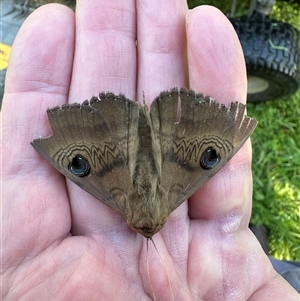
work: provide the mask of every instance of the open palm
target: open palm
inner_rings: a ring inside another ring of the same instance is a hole
[[[104,90],[124,94],[129,98],[141,101],[144,92],[148,106],[161,90],[185,86],[212,96],[226,104],[232,101],[246,102],[246,75],[242,52],[234,30],[224,15],[212,7],[204,6],[188,13],[184,0],[155,0],[103,1],[82,0],[77,3],[76,14],[64,6],[51,4],[39,8],[27,19],[16,38],[10,60],[2,111],[3,133],[3,175],[2,272],[3,300],[152,300],[154,294],[157,300],[255,300],[296,300],[297,295],[274,271],[248,226],[251,210],[252,187],[251,170],[251,147],[249,141],[224,168],[192,197],[171,214],[164,228],[153,237],[163,262],[150,243],[148,253],[146,239],[130,229],[122,217],[59,174],[30,145],[30,141],[39,136],[45,137],[51,134],[46,114],[46,108],[73,102],[80,102]]]

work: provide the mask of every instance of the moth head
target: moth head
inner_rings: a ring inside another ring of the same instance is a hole
[[[127,220],[127,222],[132,229],[133,230],[143,235],[144,237],[149,238],[150,238],[155,234],[162,229],[165,223],[165,220],[162,224],[161,222],[159,223],[148,222],[141,220],[140,223],[135,223],[133,226],[133,223],[132,223]]]
[[[150,238],[160,230],[162,229],[167,220],[169,214],[169,210],[168,197],[167,193],[162,186],[156,184],[156,189],[155,193],[151,194],[138,194],[136,190],[131,191],[129,194],[129,198],[130,202],[127,203],[128,205],[125,211],[125,217],[128,224],[134,231],[140,233],[146,238]]]

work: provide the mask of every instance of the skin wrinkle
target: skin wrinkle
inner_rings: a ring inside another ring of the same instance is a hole
[[[111,6],[109,2],[105,3],[105,5],[100,5],[95,2],[95,7],[90,5],[91,1],[90,0],[86,10],[81,9],[82,4],[83,2],[79,1],[77,7],[78,5],[77,11],[84,11],[84,13],[81,13],[75,16],[81,20],[88,18],[90,22],[84,22],[84,27],[79,27],[79,31],[80,30],[91,32],[95,32],[96,34],[103,33],[106,35],[108,33],[120,33],[123,35],[129,34],[128,37],[133,37],[132,33],[135,11],[127,8],[126,6],[122,6],[122,8],[118,8],[117,6]],[[93,15],[94,9],[97,9],[98,13]],[[101,6],[101,9],[98,7]]]
[[[242,215],[241,217],[241,212],[238,211],[238,212],[231,211],[228,216],[225,217],[225,220],[221,220],[221,225],[220,229],[225,233],[227,234],[231,234],[236,232],[238,231],[240,227],[241,221]]]
[[[143,50],[147,52],[149,54],[153,53],[154,54],[170,54],[171,51],[173,56],[175,54],[177,55],[182,53],[182,45],[177,43],[175,39],[168,39],[168,37],[173,35],[176,30],[176,26],[169,28],[171,27],[163,26],[159,26],[161,27],[156,27],[152,29],[148,29],[149,31],[149,41],[143,48]],[[161,30],[161,32],[160,36],[161,40],[157,41],[157,30]],[[181,35],[184,36],[184,31],[181,31]]]

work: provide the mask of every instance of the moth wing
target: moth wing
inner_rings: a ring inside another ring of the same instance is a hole
[[[53,135],[45,139],[41,138],[35,140],[31,143],[36,150],[54,167],[69,179],[117,212],[122,213],[126,191],[132,187],[131,177],[137,150],[136,140],[135,138],[137,131],[139,106],[138,104],[128,100],[123,95],[117,96],[111,93],[101,93],[99,98],[93,97],[90,102],[86,101],[81,105],[77,104],[65,105],[47,110],[48,117],[53,131]],[[73,174],[69,168],[72,161],[78,154],[87,160],[91,171],[85,176],[79,177]]]
[[[256,126],[256,120],[245,115],[245,105],[236,102],[227,107],[216,102],[211,98],[198,94],[191,90],[182,89],[179,91],[175,88],[169,92],[164,92],[159,95],[151,105],[151,117],[156,139],[160,141],[162,162],[161,180],[161,184],[167,192],[170,206],[169,213],[174,210],[220,170],[234,155],[241,147],[251,134]],[[218,163],[210,169],[205,167],[201,162],[210,161],[209,150],[213,150]]]

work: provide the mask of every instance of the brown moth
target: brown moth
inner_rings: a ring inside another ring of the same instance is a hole
[[[89,101],[85,101],[81,104],[69,104],[46,110],[54,134],[46,139],[41,138],[34,140],[31,144],[48,162],[66,177],[115,211],[123,215],[130,227],[149,239],[163,227],[169,214],[194,193],[226,164],[241,147],[251,134],[256,126],[256,120],[245,115],[245,105],[237,102],[233,103],[228,107],[218,103],[213,99],[183,88],[179,91],[175,88],[170,91],[162,92],[154,101],[149,112],[147,106],[129,100],[123,95],[115,95],[111,93],[100,93],[99,97],[94,97]]]

